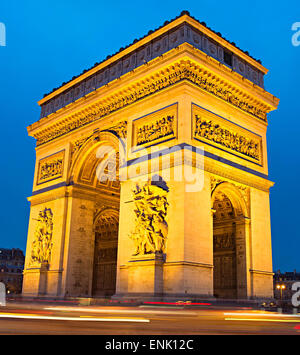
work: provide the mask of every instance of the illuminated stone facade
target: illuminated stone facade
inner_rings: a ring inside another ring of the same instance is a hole
[[[45,96],[39,103],[42,108],[41,119],[28,127],[28,133],[37,140],[35,173],[31,207],[23,287],[23,295],[102,297],[123,297],[149,299],[256,298],[273,296],[269,192],[273,183],[268,180],[267,153],[266,145],[267,113],[277,108],[279,100],[264,90],[263,78],[267,71],[260,63],[184,12],[177,18]]]

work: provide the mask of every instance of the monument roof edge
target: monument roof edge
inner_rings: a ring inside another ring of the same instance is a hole
[[[208,36],[221,44],[226,45],[228,49],[240,56],[256,67],[265,74],[269,71],[261,63],[261,61],[254,58],[247,52],[237,47],[235,43],[230,41],[223,37],[221,33],[216,32],[207,26],[205,22],[201,22],[190,15],[188,11],[182,11],[180,15],[169,21],[165,21],[163,25],[154,30],[150,30],[147,34],[139,39],[135,39],[132,43],[123,48],[123,47],[118,51],[112,55],[108,55],[103,61],[97,63],[89,69],[84,70],[81,74],[75,76],[67,82],[62,83],[62,85],[54,89],[50,92],[44,95],[42,99],[37,102],[40,106],[54,97],[59,94],[75,85],[77,83],[81,81],[105,67],[135,50],[168,31],[186,22],[193,26],[198,28]]]

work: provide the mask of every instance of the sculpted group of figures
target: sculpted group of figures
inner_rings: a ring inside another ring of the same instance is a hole
[[[41,165],[40,172],[39,181],[47,180],[48,179],[54,176],[60,175],[62,173],[63,159],[57,159],[55,160],[50,162],[44,163],[45,164]]]
[[[137,145],[139,145],[147,143],[174,133],[174,129],[173,125],[174,121],[174,116],[169,116],[161,118],[154,123],[147,125],[144,126],[138,129],[137,134]]]
[[[168,225],[165,219],[166,219],[168,204],[165,190],[157,186],[147,183],[141,188],[137,185],[136,189],[133,191],[134,195],[136,222],[135,229],[131,237],[135,245],[135,250],[134,255],[141,255],[153,253],[164,253],[165,251],[166,242],[168,231]]]
[[[248,156],[257,160],[260,158],[259,154],[259,144],[253,140],[246,138],[238,133],[234,133],[224,128],[220,127],[220,125],[213,122],[202,119],[199,115],[195,115],[196,120],[195,131],[194,133],[196,138],[200,138],[202,137],[231,149]]]
[[[32,244],[31,260],[32,262],[41,263],[49,263],[51,254],[52,244],[53,222],[53,214],[51,209],[44,208],[46,210],[41,211],[37,220],[37,223],[35,231],[33,245]]]

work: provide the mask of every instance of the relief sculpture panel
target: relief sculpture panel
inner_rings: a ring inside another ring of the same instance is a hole
[[[64,160],[64,158],[65,152],[63,151],[57,153],[43,159],[39,160],[38,173],[37,184],[41,184],[59,178],[63,176]]]
[[[155,185],[152,185],[150,182],[141,187],[138,184],[133,192],[134,196],[135,210],[134,210],[136,217],[135,229],[130,237],[134,241],[135,249],[134,255],[141,255],[155,253],[163,253],[165,252],[168,229],[168,225],[166,221],[168,204],[167,197],[167,191]]]
[[[229,151],[231,153],[261,165],[262,163],[262,138],[259,136],[237,125],[236,124],[211,113],[193,104],[192,114],[193,124],[193,138],[203,142],[206,142],[218,148]]]
[[[50,261],[53,243],[52,244],[53,224],[53,214],[51,209],[46,208],[42,211],[40,211],[37,220],[36,228],[35,229],[34,240],[32,244],[31,257],[31,264],[48,264]]]
[[[177,103],[166,108],[160,110],[156,112],[140,118],[133,122],[133,147],[138,147],[142,146],[145,147],[165,141],[177,137]]]

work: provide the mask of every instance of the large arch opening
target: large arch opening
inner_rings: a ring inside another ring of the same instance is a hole
[[[92,235],[88,235],[86,242],[91,244],[91,251],[89,259],[90,270],[83,270],[87,275],[91,275],[91,282],[89,294],[93,297],[110,297],[115,294],[116,288],[118,247],[119,214],[120,202],[120,184],[119,173],[120,147],[119,140],[114,134],[107,132],[102,132],[95,137],[92,137],[83,144],[79,151],[74,154],[70,178],[70,182],[81,190],[83,199],[86,193],[88,198],[92,198],[94,204],[93,221],[86,221],[93,224],[93,230]]]
[[[213,219],[213,254],[214,276],[214,296],[218,298],[230,298],[232,299],[237,298],[237,269],[236,246],[236,230],[234,210],[232,204],[229,199],[225,194],[219,193],[215,199],[213,207],[215,212]]]
[[[245,223],[246,211],[244,201],[238,190],[232,185],[228,183],[224,183],[215,189],[212,200],[213,216],[213,277],[214,297],[224,299],[238,299],[245,298],[247,294],[246,249],[246,236]]]

